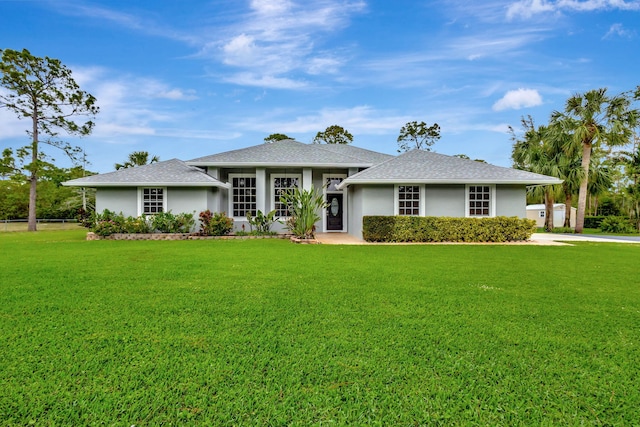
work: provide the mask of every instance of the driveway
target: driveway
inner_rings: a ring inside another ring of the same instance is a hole
[[[431,243],[434,244],[511,244],[556,245],[565,245],[574,242],[583,242],[587,241],[596,242],[623,243],[640,243],[640,236],[611,236],[591,235],[569,234],[539,233],[534,233],[529,241],[523,242],[497,243]],[[373,244],[346,233],[317,233],[316,238],[319,243],[328,244],[355,245]]]

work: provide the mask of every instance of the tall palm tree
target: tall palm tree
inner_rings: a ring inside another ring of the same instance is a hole
[[[631,99],[625,94],[611,96],[607,95],[607,88],[603,88],[589,91],[583,94],[577,94],[568,99],[563,112],[555,111],[550,118],[554,129],[572,136],[567,142],[566,150],[571,151],[579,146],[582,150],[581,165],[584,174],[579,188],[578,207],[576,226],[576,233],[582,233],[584,226],[584,219],[588,189],[591,154],[594,147],[606,146],[611,147],[623,145],[628,142],[634,128],[638,122],[638,111],[631,108]]]
[[[127,161],[122,164],[115,164],[115,169],[118,170],[120,169],[146,165],[151,163],[155,163],[159,161],[159,156],[153,156],[149,161],[149,153],[145,151],[135,151],[130,153]]]
[[[558,177],[560,176],[558,157],[562,151],[557,149],[557,145],[553,145],[547,137],[549,133],[548,127],[542,126],[536,127],[530,115],[526,118],[522,118],[521,122],[525,131],[523,139],[518,139],[513,128],[509,128],[514,142],[512,153],[515,168],[541,174]],[[531,187],[529,190],[531,194],[544,198],[545,210],[545,230],[552,231],[554,227],[553,220],[553,207],[557,187],[552,185]]]

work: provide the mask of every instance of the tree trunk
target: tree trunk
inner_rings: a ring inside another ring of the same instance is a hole
[[[554,228],[553,218],[554,214],[553,210],[554,200],[552,192],[552,187],[548,185],[545,189],[545,197],[544,195],[545,203],[545,231],[552,232]]]
[[[37,195],[37,186],[38,154],[38,130],[37,126],[38,122],[37,116],[38,112],[35,108],[32,118],[33,125],[32,132],[33,141],[32,142],[32,158],[30,178],[29,177],[30,185],[28,219],[28,231],[37,231],[36,207]]]
[[[571,220],[572,196],[569,192],[565,192],[565,217],[563,227],[567,228],[571,228],[570,218]]]
[[[592,146],[591,142],[585,143],[583,145],[583,151],[581,165],[584,172],[584,176],[579,189],[578,206],[575,233],[582,233],[584,226],[584,219],[586,206],[586,202],[588,191],[589,169]]]

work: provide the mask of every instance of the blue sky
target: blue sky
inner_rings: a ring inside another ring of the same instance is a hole
[[[33,55],[55,57],[67,65],[82,88],[96,96],[101,109],[93,135],[82,139],[64,138],[85,148],[92,171],[109,172],[132,151],[146,151],[163,159],[179,158],[184,160],[258,144],[270,133],[285,133],[302,142],[310,142],[317,132],[337,123],[353,133],[355,146],[395,154],[399,129],[410,120],[440,124],[443,136],[433,148],[443,154],[464,154],[509,167],[511,144],[506,126],[519,127],[520,117],[531,114],[540,125],[573,94],[605,86],[614,94],[640,86],[640,0],[385,1],[381,0],[192,0],[185,2],[162,0],[120,0],[86,1],[64,0],[0,0],[0,48],[29,49]],[[28,121],[17,121],[12,113],[0,109],[0,147],[16,147],[27,144]],[[60,166],[66,166],[62,154],[51,152]]]

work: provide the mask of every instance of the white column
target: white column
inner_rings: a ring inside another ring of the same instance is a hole
[[[256,168],[256,209],[263,212],[267,212],[267,198],[270,191],[270,187],[267,181],[266,176],[266,168]]]
[[[306,190],[310,190],[311,189],[313,185],[313,180],[312,182],[313,177],[311,168],[303,168],[302,181],[302,189]]]

